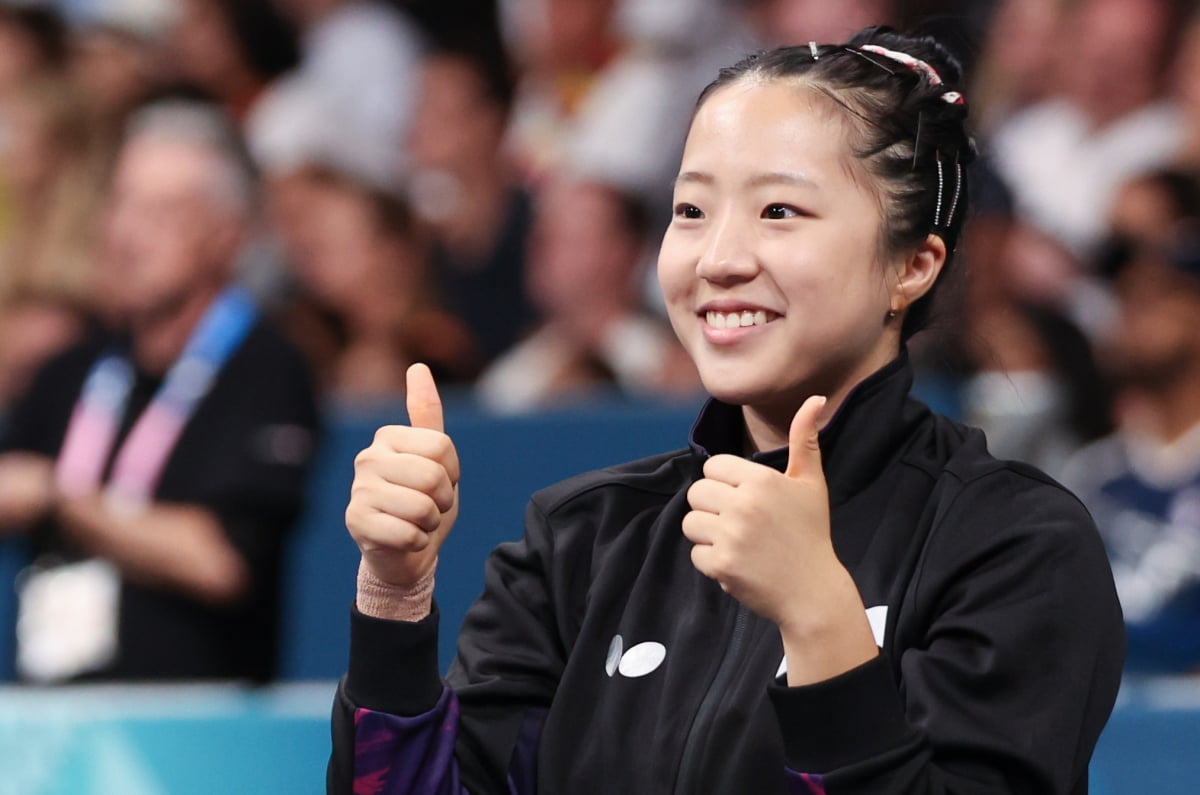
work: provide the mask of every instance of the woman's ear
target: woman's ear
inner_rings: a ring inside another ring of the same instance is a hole
[[[947,251],[945,241],[937,234],[929,234],[923,242],[914,249],[902,260],[896,264],[895,281],[893,287],[892,310],[898,312],[903,311],[931,290],[946,263]]]

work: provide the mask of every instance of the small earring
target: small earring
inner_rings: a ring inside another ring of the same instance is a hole
[[[887,321],[893,320],[897,316],[897,312],[893,309],[889,309],[885,316]]]

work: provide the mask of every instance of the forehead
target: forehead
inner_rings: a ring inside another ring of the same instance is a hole
[[[123,147],[117,169],[116,179],[118,186],[126,190],[140,190],[150,192],[186,195],[203,193],[210,183],[213,172],[219,165],[219,157],[203,145],[147,134],[133,137]]]
[[[848,125],[841,110],[827,97],[810,84],[797,80],[747,78],[715,90],[696,111],[687,139],[681,171],[721,175],[785,172],[800,174],[820,186],[839,185],[856,179],[853,169],[856,160],[850,148]]]

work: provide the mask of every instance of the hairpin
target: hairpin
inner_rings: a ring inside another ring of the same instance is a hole
[[[953,197],[945,223],[945,227],[950,227],[954,216],[959,199],[962,183],[962,171],[961,164],[956,160],[955,166],[956,172],[956,185]]]
[[[916,169],[919,151],[919,144],[922,130],[923,112],[918,111],[918,120],[914,142],[914,150],[911,168],[914,172]]]
[[[811,56],[814,61],[819,60],[819,54],[818,50],[819,46],[815,41],[810,41],[808,44]]]
[[[935,160],[937,168],[938,180],[938,187],[935,211],[935,216],[933,222],[935,228],[941,226],[940,221],[944,183],[943,168],[940,157],[940,153],[935,153]]]
[[[877,67],[893,75],[897,73],[893,69],[871,57],[860,49],[849,47],[844,47],[845,50],[867,61]]]

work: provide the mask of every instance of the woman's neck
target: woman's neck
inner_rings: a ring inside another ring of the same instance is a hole
[[[823,428],[836,413],[849,395],[861,382],[884,367],[899,355],[899,345],[894,348],[885,348],[866,358],[845,377],[832,378],[822,382],[815,381],[803,384],[787,396],[777,401],[743,406],[743,415],[746,429],[749,452],[762,452],[787,446],[792,421],[796,413],[807,398],[813,395],[824,395],[827,401],[817,420],[818,427]]]

